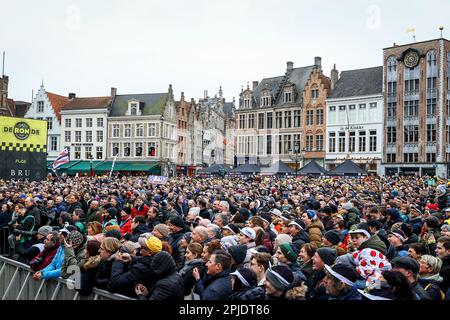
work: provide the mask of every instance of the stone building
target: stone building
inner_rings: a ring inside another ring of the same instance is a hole
[[[396,45],[383,49],[384,120],[385,132],[384,143],[383,166],[385,174],[428,174],[443,177],[448,176],[448,163],[450,159],[450,85],[449,81],[450,63],[450,42],[445,39],[438,39],[401,45]]]

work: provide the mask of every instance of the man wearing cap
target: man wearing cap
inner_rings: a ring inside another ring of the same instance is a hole
[[[362,300],[362,296],[354,287],[357,277],[355,270],[351,267],[345,264],[336,264],[332,266],[325,265],[325,274],[326,272],[325,283],[326,293],[329,297],[329,300],[338,300],[342,301],[349,300]]]
[[[266,300],[284,300],[286,293],[291,287],[294,280],[294,276],[290,268],[284,265],[278,265],[273,267],[269,267],[266,272],[265,283],[265,288]]]
[[[243,244],[247,246],[247,253],[246,257],[244,261],[244,266],[248,268],[251,258],[252,254],[255,252],[255,248],[256,246],[255,241],[256,237],[256,233],[253,228],[248,227],[244,227],[240,232],[238,236],[238,240],[239,244]]]
[[[61,243],[58,248],[53,258],[50,263],[43,269],[34,273],[33,278],[35,280],[43,280],[56,279],[61,276],[61,270],[64,260],[64,247]],[[55,244],[56,238],[58,238],[58,243],[64,237],[56,232],[57,233],[51,232],[48,236],[52,235],[49,241]]]
[[[316,212],[313,210],[306,210],[302,215],[301,219],[304,223],[309,234],[310,242],[316,245],[316,247],[320,247],[321,242],[322,238],[322,232],[324,231],[324,227],[322,223],[319,219]]]
[[[236,236],[239,234],[240,230],[236,225],[232,224],[228,224],[222,228],[222,235],[223,237],[230,236]]]
[[[362,223],[357,225],[353,225],[349,231],[351,239],[351,243],[354,249],[355,250],[359,250],[367,248],[371,248],[377,250],[386,255],[387,251],[387,248],[385,244],[376,234],[372,235],[370,234],[369,227],[366,223]]]
[[[412,289],[415,300],[431,300],[431,298],[428,294],[418,282],[418,278],[420,267],[419,263],[415,260],[409,257],[397,257],[391,260],[394,271],[398,271],[404,275],[407,279]]]
[[[422,213],[420,209],[419,208],[415,206],[411,206],[411,209],[409,214],[410,218],[409,224],[410,223],[411,224],[413,233],[417,235],[419,235],[422,229],[423,223],[422,217]]]
[[[305,243],[309,242],[309,234],[304,230],[305,226],[305,224],[299,219],[294,219],[288,224],[289,230],[289,234],[291,235],[292,239],[292,243],[298,246],[299,247]]]
[[[396,229],[396,230],[388,232],[388,240],[390,244],[388,251],[387,257],[393,258],[399,256],[407,256],[408,254],[408,247],[403,244],[406,240],[406,236],[404,232],[400,229]]]
[[[112,265],[110,283],[110,287],[112,291],[132,297],[136,296],[135,289],[135,284],[141,284],[150,289],[156,281],[155,276],[151,267],[153,256],[162,250],[162,243],[157,237],[152,236],[147,238],[141,236],[138,241],[140,248],[141,257],[136,257],[133,259],[128,253],[116,253],[115,260]]]
[[[185,232],[190,232],[189,228],[186,226],[182,217],[178,215],[170,216],[169,224],[169,228],[171,232],[169,236],[169,244],[172,249],[172,256],[177,266],[177,270],[180,270],[183,266],[184,256],[184,252],[181,246],[181,242],[183,238]]]
[[[306,300],[327,300],[328,298],[326,293],[325,284],[324,280],[326,275],[324,269],[325,271],[325,265],[333,265],[336,259],[337,255],[336,250],[331,248],[324,247],[316,250],[316,252],[312,258],[313,262],[313,272],[307,283],[308,289],[306,296]]]

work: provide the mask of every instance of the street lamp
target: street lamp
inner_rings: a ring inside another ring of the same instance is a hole
[[[307,149],[300,149],[300,147],[299,142],[296,142],[294,146],[294,150],[290,149],[289,150],[289,156],[291,160],[295,161],[295,165],[296,177],[298,174],[298,169],[299,163],[303,158],[303,152]]]

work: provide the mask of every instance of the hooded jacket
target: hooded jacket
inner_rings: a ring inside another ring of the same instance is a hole
[[[52,261],[57,252],[60,245],[59,244],[59,243],[49,249],[45,249],[30,261],[30,265],[32,270],[37,271],[41,270],[48,266]],[[40,260],[42,262],[36,263],[36,262]]]
[[[367,248],[369,248],[377,250],[385,255],[387,254],[387,248],[385,244],[378,236],[379,235],[372,235],[368,240],[362,243],[359,249],[361,250]]]
[[[138,284],[142,284],[149,288],[155,283],[155,275],[152,268],[152,261],[154,256],[141,256],[138,260],[131,262],[127,271],[125,264],[121,261],[112,261],[111,275],[109,283],[109,287],[111,291],[126,295],[131,297],[135,297],[135,286]]]
[[[178,232],[170,234],[169,237],[169,245],[171,246],[172,250],[172,256],[177,266],[177,270],[179,270],[182,268],[184,260],[184,252],[181,247],[181,241],[186,231],[183,229]]]
[[[304,230],[300,230],[292,239],[292,243],[297,245],[299,247],[305,243],[309,242],[310,240],[310,238],[308,232]]]
[[[433,301],[434,300],[443,300],[444,296],[444,294],[440,288],[439,286],[442,282],[442,277],[438,274],[436,274],[431,276],[427,277],[420,278],[418,282],[424,289]]]
[[[51,262],[48,266],[41,270],[42,279],[48,280],[51,279],[55,279],[61,276],[61,270],[64,260],[64,246],[60,245],[54,257]]]
[[[190,294],[195,284],[195,280],[192,274],[192,271],[196,266],[199,270],[200,274],[202,274],[204,269],[205,269],[205,265],[203,259],[199,258],[200,259],[195,259],[185,263],[185,264],[182,269],[178,272],[182,278],[183,279],[184,287],[184,296],[186,296]]]
[[[265,291],[263,287],[257,286],[256,287],[244,289],[233,293],[230,295],[228,300],[235,301],[252,301],[265,300]]]
[[[320,247],[322,240],[322,233],[324,229],[324,227],[321,221],[317,220],[311,223],[307,228],[309,235],[310,243],[314,244],[317,246],[315,247]]]
[[[183,279],[176,271],[176,265],[172,257],[166,251],[162,251],[156,254],[152,260],[151,265],[154,275],[158,280],[151,288],[149,291],[149,295],[148,300],[184,300],[184,288]],[[139,299],[144,299],[140,295]]]
[[[85,242],[75,249],[72,247],[68,248],[64,248],[64,261],[61,270],[61,277],[65,279],[69,278],[75,272],[79,272],[83,266],[85,261],[84,256]]]
[[[133,218],[137,216],[141,216],[146,217],[148,210],[149,212],[149,207],[147,205],[143,204],[143,205],[139,207],[135,206],[132,209],[131,213],[131,217]]]

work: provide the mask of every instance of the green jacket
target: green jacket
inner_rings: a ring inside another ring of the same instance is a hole
[[[364,249],[369,248],[374,249],[380,252],[385,255],[386,255],[387,251],[387,248],[384,242],[380,239],[378,235],[371,235],[373,236],[366,241],[362,243],[359,249]]]
[[[81,245],[83,246],[79,248],[77,248],[77,253],[72,247],[70,248],[64,248],[64,261],[61,270],[61,277],[65,279],[69,278],[70,276],[80,272],[83,265],[85,261],[84,251],[85,247],[85,245]],[[67,269],[71,266],[73,266],[70,271]],[[78,271],[76,267],[80,268],[78,269]],[[74,272],[75,269],[75,273]]]

